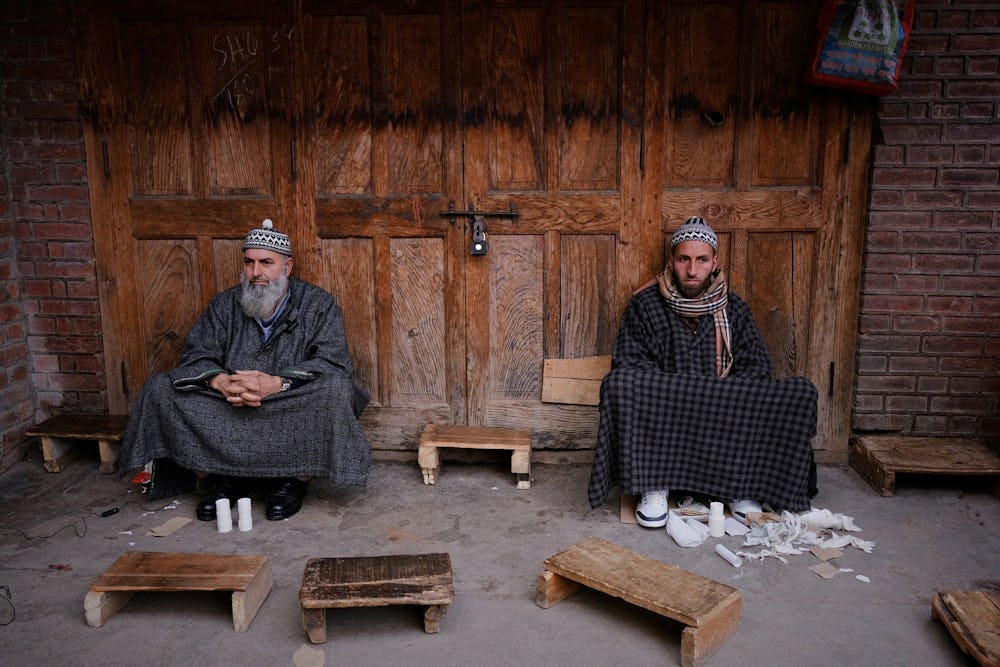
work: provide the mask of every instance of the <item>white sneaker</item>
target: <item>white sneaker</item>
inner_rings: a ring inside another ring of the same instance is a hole
[[[636,518],[639,525],[646,527],[657,528],[666,526],[668,515],[668,490],[664,489],[643,493],[641,500],[636,509]]]

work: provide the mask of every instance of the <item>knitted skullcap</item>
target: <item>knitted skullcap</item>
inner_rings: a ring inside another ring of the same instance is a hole
[[[714,250],[718,251],[718,240],[716,234],[703,218],[699,217],[690,217],[687,221],[680,225],[671,238],[671,248],[676,247],[678,244],[689,241],[701,241],[711,246]]]
[[[287,235],[273,229],[273,222],[269,219],[263,220],[261,228],[251,230],[248,234],[243,245],[243,250],[254,248],[272,251],[286,256],[291,257],[292,253],[289,237]]]

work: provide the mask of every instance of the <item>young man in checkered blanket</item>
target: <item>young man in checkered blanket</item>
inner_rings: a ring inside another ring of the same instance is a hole
[[[598,442],[588,492],[591,507],[601,506],[613,486],[620,486],[623,494],[643,494],[635,514],[640,526],[661,527],[667,523],[669,490],[681,490],[724,500],[737,517],[761,509],[761,503],[792,511],[809,510],[809,500],[816,492],[815,466],[811,441],[816,432],[817,389],[806,377],[772,379],[770,355],[746,303],[727,288],[724,272],[717,265],[718,236],[701,217],[692,217],[672,235],[667,266],[654,283],[634,295],[624,314],[614,348],[612,370],[602,383]]]

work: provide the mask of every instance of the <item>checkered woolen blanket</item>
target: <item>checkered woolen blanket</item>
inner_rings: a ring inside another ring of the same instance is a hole
[[[629,367],[614,369],[602,383],[598,442],[588,492],[591,507],[603,505],[610,489],[617,484],[623,493],[636,494],[657,489],[684,490],[723,499],[752,498],[769,504],[777,510],[803,511],[808,509],[814,464],[811,440],[816,434],[817,390],[809,380],[800,377],[780,379],[730,377],[725,379],[670,373],[651,368]]]

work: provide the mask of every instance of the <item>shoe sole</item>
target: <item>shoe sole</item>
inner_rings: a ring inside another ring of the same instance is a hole
[[[640,526],[651,528],[660,528],[665,526],[667,522],[667,516],[665,515],[661,518],[647,519],[637,514],[636,516],[637,522]]]

